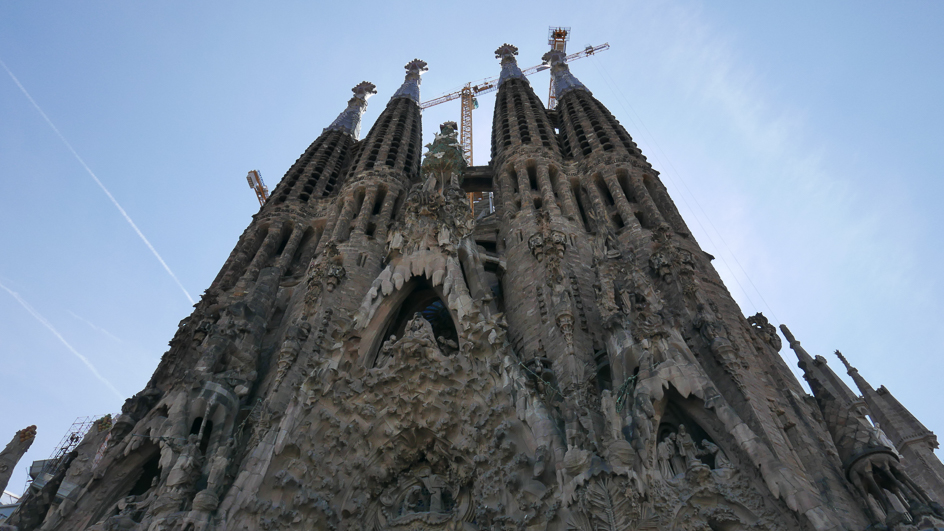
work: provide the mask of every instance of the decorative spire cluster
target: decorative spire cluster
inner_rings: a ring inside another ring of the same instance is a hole
[[[408,98],[418,103],[420,102],[420,91],[419,87],[421,80],[421,75],[428,71],[427,63],[417,58],[405,65],[406,73],[404,82],[391,99],[400,98]]]
[[[498,88],[506,81],[510,79],[522,79],[527,82],[526,77],[520,69],[514,56],[518,55],[518,48],[513,45],[505,43],[495,51],[495,56],[500,59],[502,68],[498,83]]]
[[[590,92],[570,71],[569,67],[565,61],[566,56],[564,52],[559,50],[551,50],[542,56],[542,60],[551,67],[551,74],[554,84],[555,96],[559,101],[563,94],[571,90],[579,89]]]
[[[361,119],[367,107],[367,99],[373,95],[377,94],[376,86],[372,83],[363,81],[352,89],[354,96],[349,100],[347,108],[339,114],[335,121],[324,130],[326,131],[337,130],[346,132],[356,139],[358,138],[361,123]]]

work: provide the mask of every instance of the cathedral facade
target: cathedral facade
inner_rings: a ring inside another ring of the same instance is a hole
[[[359,123],[375,86],[359,83],[347,107],[302,154],[258,212],[191,316],[184,320],[147,387],[126,402],[118,419],[96,425],[69,459],[47,496],[7,522],[23,530],[242,530],[521,529],[532,530],[809,530],[930,529],[944,526],[944,467],[933,453],[937,439],[883,387],[875,390],[839,355],[862,394],[852,393],[821,356],[808,354],[785,326],[781,328],[814,393],[808,396],[782,357],[779,333],[762,314],[745,318],[692,235],[652,166],[620,123],[570,71],[561,51],[544,55],[555,82],[557,109],[546,109],[516,64],[517,48],[506,43],[495,52],[501,67],[488,166],[469,167],[459,146],[454,122],[444,124],[423,158],[419,88],[427,64],[417,59],[406,65],[406,79],[362,140]],[[492,192],[492,208],[470,204],[468,192]]]

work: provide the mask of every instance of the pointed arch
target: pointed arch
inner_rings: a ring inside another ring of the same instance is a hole
[[[433,327],[437,337],[441,335],[461,345],[458,317],[446,302],[447,298],[444,293],[442,285],[436,286],[427,278],[420,276],[414,276],[391,295],[384,298],[365,327],[361,337],[359,359],[365,368],[371,368],[375,365],[378,352],[383,344],[392,334],[401,339],[406,324],[417,312],[423,314]]]

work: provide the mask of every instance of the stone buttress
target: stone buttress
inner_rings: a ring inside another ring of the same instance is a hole
[[[453,122],[443,123],[423,158],[419,83],[427,63],[415,59],[406,65],[406,77],[362,141],[359,124],[375,86],[362,82],[344,109],[292,166],[252,221],[190,317],[184,319],[147,387],[126,402],[118,419],[98,422],[60,475],[58,492],[31,502],[16,522],[24,529],[157,531],[506,529],[541,530],[913,530],[940,527],[944,469],[933,453],[937,439],[883,388],[874,391],[852,366],[846,367],[863,395],[855,395],[820,357],[812,358],[783,327],[815,396],[808,395],[783,360],[777,329],[761,313],[745,318],[687,227],[656,172],[615,117],[570,70],[562,51],[546,53],[557,109],[547,111],[516,63],[517,48],[507,43],[494,52],[501,63],[492,129],[492,158],[488,166],[468,167]],[[494,192],[494,202],[472,206],[466,192]]]

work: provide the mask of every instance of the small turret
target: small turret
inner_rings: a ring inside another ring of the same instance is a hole
[[[346,180],[349,182],[361,180],[369,170],[391,172],[407,182],[419,178],[422,132],[420,103],[420,89],[421,75],[428,71],[427,63],[417,58],[405,65],[406,73],[404,82],[394,94],[357,149]]]
[[[395,93],[392,98],[408,98],[419,104],[420,100],[420,91],[421,75],[428,71],[427,63],[417,58],[405,65],[407,71],[404,82],[401,86]]]
[[[354,96],[348,101],[348,106],[337,118],[325,131],[342,131],[348,133],[356,140],[359,135],[361,119],[367,107],[367,99],[371,96],[377,93],[375,85],[364,80],[352,89]]]
[[[521,79],[528,83],[525,76],[518,66],[515,56],[518,55],[518,48],[512,45],[506,43],[495,50],[495,57],[501,60],[500,64],[502,68],[498,83],[499,89],[504,82],[510,79]]]
[[[559,101],[562,95],[572,90],[582,90],[591,93],[570,71],[569,67],[565,61],[566,55],[564,51],[558,50],[551,50],[542,56],[542,60],[551,67],[551,73],[555,93],[554,96]]]
[[[864,501],[873,524],[891,527],[910,521],[919,523],[918,529],[940,526],[944,508],[927,494],[926,489],[916,483],[899,461],[900,456],[883,432],[867,420],[864,403],[854,395],[828,366],[825,359],[820,356],[812,358],[801,346],[785,325],[779,326],[799,360],[799,365],[816,399],[839,455],[846,478],[855,486]],[[899,511],[898,505],[903,506],[907,515]]]

